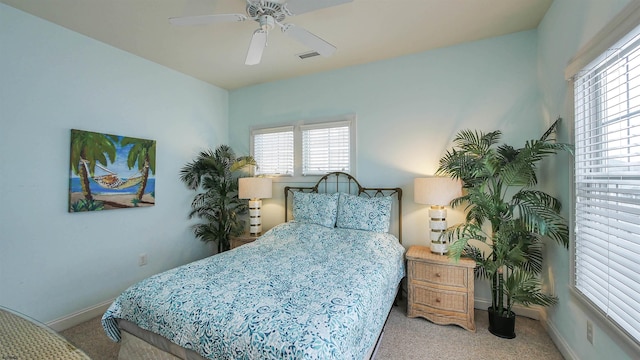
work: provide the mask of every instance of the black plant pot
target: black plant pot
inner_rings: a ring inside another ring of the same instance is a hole
[[[512,339],[516,337],[515,330],[515,324],[516,316],[514,312],[509,312],[509,316],[505,317],[493,311],[491,307],[488,308],[489,324],[489,331],[494,335],[503,338],[508,339]]]

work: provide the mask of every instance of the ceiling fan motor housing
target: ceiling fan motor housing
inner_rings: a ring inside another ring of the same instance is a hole
[[[265,15],[272,17],[276,22],[280,22],[285,19],[286,15],[282,6],[283,5],[276,2],[268,1],[259,1],[253,2],[249,1],[247,5],[246,10],[248,15],[252,18],[256,18],[256,22],[257,21],[261,22],[262,27],[262,22],[260,19]]]

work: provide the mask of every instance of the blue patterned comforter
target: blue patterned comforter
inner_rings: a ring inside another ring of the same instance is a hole
[[[121,340],[116,318],[126,319],[149,331],[159,334],[181,346],[195,351],[208,359],[362,359],[375,342],[387,316],[388,308],[396,294],[397,285],[404,275],[403,248],[394,236],[387,234],[337,228],[331,229],[318,225],[290,222],[276,226],[253,243],[164,272],[144,280],[124,291],[114,302],[103,316],[102,323],[107,335],[114,341]]]

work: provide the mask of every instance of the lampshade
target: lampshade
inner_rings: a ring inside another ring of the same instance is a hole
[[[272,179],[264,177],[247,177],[243,178],[239,178],[239,199],[264,199],[272,197]]]
[[[447,177],[429,177],[425,178],[416,178],[414,181],[414,202],[422,204],[446,206],[454,199],[462,195],[460,181]]]

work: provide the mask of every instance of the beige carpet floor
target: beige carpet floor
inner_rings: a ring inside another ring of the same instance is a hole
[[[436,325],[424,319],[406,317],[406,303],[393,309],[386,326],[384,335],[376,357],[377,360],[388,359],[393,360],[434,359],[512,360],[542,359],[547,360],[563,359],[558,350],[538,321],[518,316],[516,322],[516,338],[508,340],[496,337],[488,332],[487,311],[476,310],[475,315],[477,332],[473,333],[456,326],[444,326]],[[76,346],[83,350],[94,360],[116,360],[119,346],[108,339],[103,332],[99,317],[64,331],[61,334]]]

